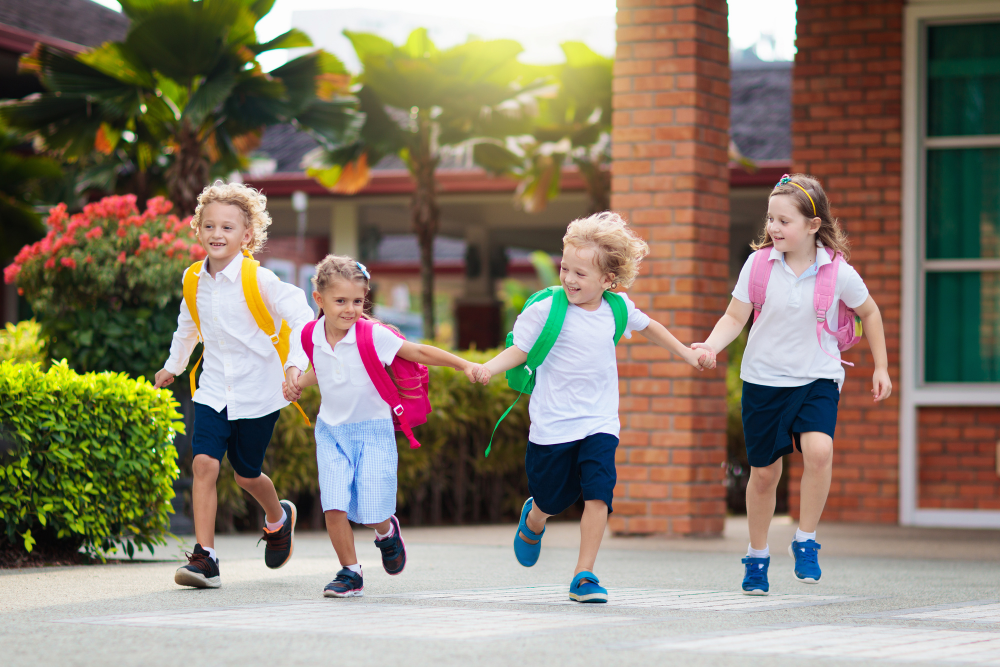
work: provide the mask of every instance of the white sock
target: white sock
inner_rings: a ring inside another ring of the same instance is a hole
[[[218,563],[218,558],[215,549],[210,547],[203,547],[203,549],[209,553],[210,557]]]
[[[388,532],[384,535],[378,532],[377,528],[375,530],[377,538],[380,540],[386,539],[392,536],[394,529],[392,522],[390,522]]]
[[[287,518],[287,514],[282,506],[282,515],[280,519],[276,522],[272,523],[267,521],[265,515],[265,524],[268,531],[272,532],[279,529]]]
[[[769,547],[767,544],[763,550],[757,550],[748,545],[747,557],[758,558],[768,558],[770,554],[769,553]]]
[[[349,570],[357,574],[362,575],[362,569],[360,564],[356,564],[344,566]]]
[[[797,528],[795,536],[795,541],[801,543],[802,543],[808,540],[812,540],[815,541],[816,536],[816,532],[807,533]]]

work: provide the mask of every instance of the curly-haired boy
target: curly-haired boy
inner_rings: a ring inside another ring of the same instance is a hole
[[[186,564],[175,572],[176,584],[204,588],[221,587],[218,558],[214,548],[214,530],[217,507],[216,485],[222,459],[227,453],[239,486],[253,496],[265,510],[265,564],[272,569],[283,566],[291,556],[297,508],[288,500],[279,500],[272,481],[260,471],[280,410],[288,404],[281,391],[284,371],[276,344],[258,324],[258,317],[272,317],[277,324],[284,319],[291,328],[300,327],[314,318],[302,289],[281,281],[270,271],[259,267],[249,254],[263,247],[271,220],[266,210],[266,196],[243,184],[217,181],[202,191],[191,223],[208,257],[185,271],[185,294],[167,362],[155,377],[155,387],[168,386],[186,367],[199,338],[204,343],[204,368],[194,395],[193,470],[192,502],[197,543]],[[256,305],[258,293],[268,315],[253,314],[248,298]],[[305,356],[301,359],[288,358],[287,363],[306,366]],[[256,285],[243,279],[250,271],[256,272]]]

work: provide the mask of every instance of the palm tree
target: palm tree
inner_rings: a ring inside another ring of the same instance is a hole
[[[62,172],[55,160],[33,154],[29,143],[0,125],[0,266],[4,266],[23,246],[39,240],[45,233],[45,227],[33,206],[43,198],[45,188],[60,179]]]
[[[268,42],[259,44],[254,28],[259,20],[269,12],[275,0],[121,0],[122,10],[132,21],[123,42],[110,42],[76,56],[44,45],[22,59],[22,70],[36,72],[47,92],[5,105],[1,114],[13,128],[35,132],[49,149],[72,161],[97,151],[109,156],[121,148],[143,174],[156,161],[163,163],[169,196],[182,213],[191,213],[213,167],[223,173],[241,167],[247,153],[257,146],[265,126],[291,122],[330,146],[341,142],[341,135],[361,120],[353,110],[356,102],[344,94],[350,79],[341,62],[321,50],[297,58],[266,74],[256,58],[265,51],[312,46],[310,39],[295,28]]]
[[[397,46],[377,35],[345,31],[364,69],[357,78],[360,88],[355,92],[366,118],[356,137],[331,151],[325,151],[308,172],[323,185],[337,192],[353,193],[368,183],[371,168],[385,156],[396,155],[404,162],[416,185],[410,203],[411,224],[419,240],[421,256],[422,310],[425,336],[434,337],[434,301],[433,242],[439,227],[439,207],[437,202],[436,171],[446,147],[462,149],[530,131],[530,119],[522,111],[519,97],[531,89],[538,72],[516,61],[522,47],[515,40],[472,41],[440,51],[422,28],[413,31],[403,45]]]

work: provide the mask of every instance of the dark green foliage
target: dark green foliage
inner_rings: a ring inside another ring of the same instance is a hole
[[[101,557],[121,546],[131,556],[137,548],[166,544],[173,485],[178,473],[173,437],[184,428],[169,390],[154,390],[148,382],[113,373],[78,375],[62,361],[43,373],[36,363],[19,364],[0,361],[0,427],[3,439],[11,448],[0,456],[0,516],[8,542],[30,551],[35,547],[72,554],[81,547],[90,554]]]

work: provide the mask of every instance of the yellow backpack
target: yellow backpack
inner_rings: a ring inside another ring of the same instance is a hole
[[[283,367],[289,353],[291,328],[285,320],[281,321],[280,331],[275,332],[274,321],[264,304],[257,279],[257,271],[261,262],[254,260],[250,251],[244,250],[241,271],[243,291],[247,304],[254,319],[260,329],[269,337],[277,352]],[[185,273],[183,281],[183,297],[199,333],[199,337],[203,342],[196,302],[196,294],[203,262],[199,261],[191,265]],[[190,372],[190,384],[192,398],[196,390],[196,371],[203,358],[203,352]],[[311,425],[310,421],[299,404],[292,402],[308,424]]]

